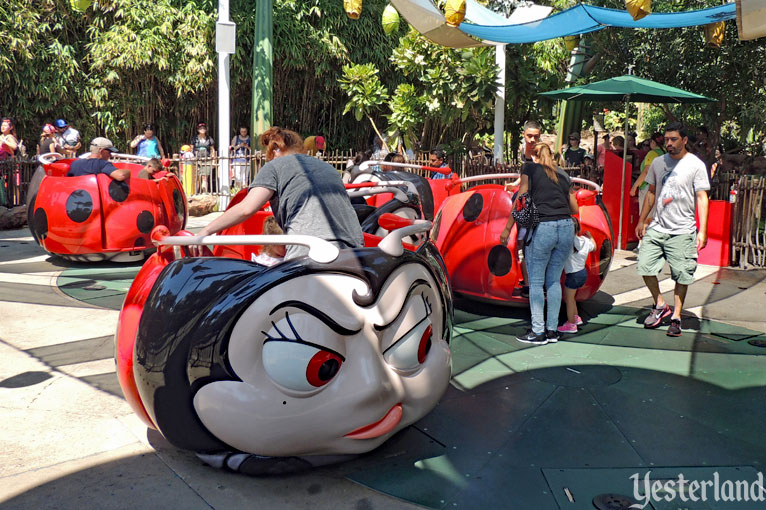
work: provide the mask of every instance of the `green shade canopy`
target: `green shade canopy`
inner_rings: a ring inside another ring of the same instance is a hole
[[[573,101],[624,101],[654,103],[692,103],[715,102],[715,100],[710,98],[632,75],[625,75],[580,86],[546,92],[538,95],[554,99]]]

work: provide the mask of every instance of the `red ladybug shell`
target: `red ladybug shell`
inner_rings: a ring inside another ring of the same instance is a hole
[[[501,303],[528,304],[528,299],[513,291],[522,279],[516,239],[517,235],[516,224],[512,229],[507,246],[500,245],[499,239],[511,212],[512,196],[500,185],[488,184],[474,187],[464,192],[446,197],[434,221],[434,227],[431,235],[445,262],[453,291],[476,299],[497,301]],[[577,291],[576,299],[581,301],[590,298],[597,292],[606,276],[614,251],[611,229],[607,215],[598,203],[596,191],[579,190],[576,195],[580,208],[579,217],[583,231],[589,231],[593,235],[597,250],[589,254],[586,264],[588,278],[584,286]]]
[[[75,260],[129,260],[133,258],[143,258],[145,251],[153,248],[149,235],[155,225],[165,225],[172,234],[184,228],[187,216],[186,199],[180,182],[174,177],[164,180],[143,179],[136,176],[143,166],[130,163],[115,163],[116,167],[130,169],[131,179],[117,182],[106,175],[65,177],[72,160],[63,160],[44,166],[45,174],[36,190],[32,189],[28,207],[29,225],[35,239],[48,253]]]

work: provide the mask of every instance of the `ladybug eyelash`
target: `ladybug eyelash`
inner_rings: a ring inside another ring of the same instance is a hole
[[[266,338],[265,343],[272,341],[294,342],[306,345],[325,351],[330,352],[338,356],[343,361],[345,361],[345,357],[326,346],[307,341],[303,339],[294,326],[287,310],[285,313],[285,319],[295,338],[290,338],[281,331],[274,321],[271,322],[273,328],[279,336],[273,336],[266,331],[260,331]]]
[[[430,316],[432,312],[432,307],[429,298],[423,293],[421,293],[421,298],[423,301],[424,306],[426,311],[426,316]]]
[[[274,321],[271,321],[272,326],[276,331],[279,335],[279,337],[272,337],[269,333],[265,331],[260,332],[266,336],[267,341],[271,340],[280,341],[296,341],[304,343],[308,343],[303,340],[300,335],[295,328],[289,316],[289,312],[285,312],[285,318],[295,338],[290,338],[285,335],[278,327]]]

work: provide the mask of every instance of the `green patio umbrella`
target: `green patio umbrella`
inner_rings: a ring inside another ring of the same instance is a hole
[[[555,99],[571,101],[622,101],[626,102],[625,131],[628,132],[628,106],[629,102],[654,103],[695,103],[714,102],[716,100],[700,95],[629,74],[589,84],[541,93],[539,96]],[[625,172],[623,167],[621,188],[620,211],[618,234],[618,246],[622,246],[623,203],[624,199]],[[627,155],[627,143],[625,143],[623,158],[623,166]]]
[[[589,84],[541,93],[540,96],[556,99],[575,101],[618,101],[652,103],[693,103],[714,102],[715,100],[707,97],[629,74]]]

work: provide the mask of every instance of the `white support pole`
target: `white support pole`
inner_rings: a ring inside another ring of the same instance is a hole
[[[497,85],[494,126],[494,149],[493,151],[495,164],[504,163],[503,155],[504,149],[504,121],[505,99],[505,75],[506,65],[505,44],[496,45],[496,64],[498,67]]]
[[[219,159],[218,176],[219,210],[223,211],[229,203],[229,155],[230,113],[230,56],[235,50],[234,27],[229,18],[229,0],[218,0],[218,22],[216,28],[216,50],[218,54],[218,154]]]

